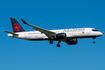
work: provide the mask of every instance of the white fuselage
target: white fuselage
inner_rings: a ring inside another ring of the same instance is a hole
[[[98,37],[104,35],[99,31],[95,30],[94,28],[78,28],[74,29],[67,29],[53,30],[48,30],[54,32],[57,34],[62,33],[66,33],[67,37],[67,38],[71,39],[74,38],[85,38]],[[49,40],[49,39],[45,34],[38,31],[30,31],[28,32],[17,32],[14,34],[18,34],[19,35],[8,34],[9,37],[12,37],[21,39],[30,40],[35,40],[33,41],[38,40]],[[93,30],[92,31],[92,29],[93,29]]]

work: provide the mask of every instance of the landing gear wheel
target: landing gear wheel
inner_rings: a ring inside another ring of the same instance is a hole
[[[57,44],[57,47],[60,47],[60,44]]]
[[[95,41],[92,42],[95,43]]]
[[[53,41],[48,42],[51,44],[53,44]]]

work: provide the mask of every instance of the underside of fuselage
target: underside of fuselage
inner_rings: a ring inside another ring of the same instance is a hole
[[[71,39],[75,39],[88,38],[95,38],[100,36],[77,36],[75,37],[68,37],[65,39],[59,39],[62,41],[68,40]],[[51,40],[51,39],[47,38],[36,38],[38,39],[32,38],[34,39],[25,38],[13,37],[11,38],[16,38],[25,40],[36,41],[47,40]],[[53,41],[60,41],[56,39],[52,39]]]

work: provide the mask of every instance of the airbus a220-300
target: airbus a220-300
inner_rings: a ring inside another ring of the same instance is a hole
[[[52,30],[48,30],[32,25],[27,23],[22,19],[21,19],[23,23],[33,28],[34,29],[36,30],[34,31],[25,31],[22,27],[16,20],[15,18],[10,18],[12,24],[13,30],[14,32],[5,31],[4,29],[4,32],[9,33],[8,36],[11,37],[21,39],[35,41],[48,40],[50,44],[53,44],[53,41],[58,41],[57,46],[58,47],[60,47],[60,44],[58,44],[62,41],[68,44],[68,45],[72,45],[77,44],[77,39],[82,38],[93,38],[93,43],[95,43],[94,39],[97,37],[99,37],[103,35],[101,32],[93,28],[76,28],[64,29]]]

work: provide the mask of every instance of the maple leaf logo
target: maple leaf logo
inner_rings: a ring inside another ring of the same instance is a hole
[[[13,30],[17,32],[18,31],[20,30],[20,25],[19,24],[15,24],[13,27]]]

